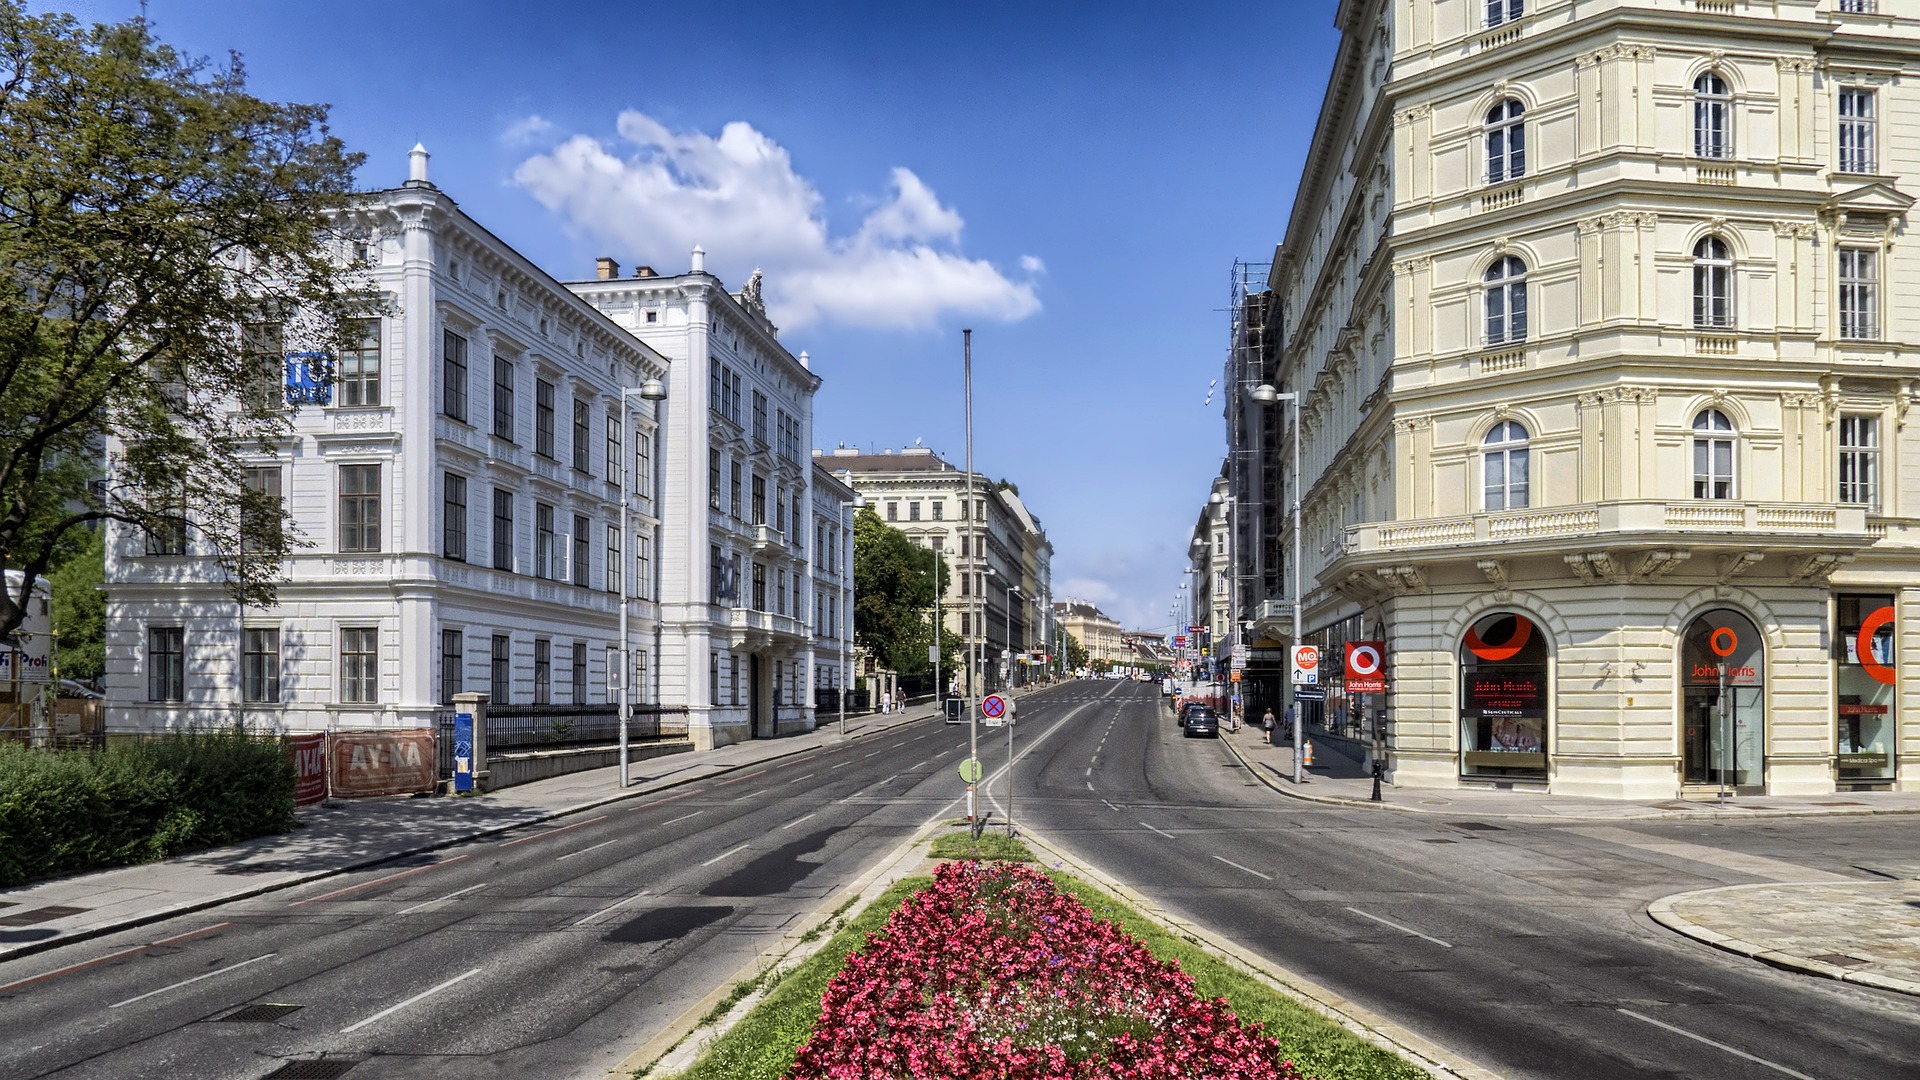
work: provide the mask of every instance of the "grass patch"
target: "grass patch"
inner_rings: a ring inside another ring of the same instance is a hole
[[[1077,898],[1097,916],[1115,921],[1129,934],[1143,941],[1155,956],[1163,960],[1177,960],[1203,998],[1224,997],[1243,1022],[1264,1024],[1264,1034],[1276,1040],[1302,1073],[1320,1080],[1432,1080],[1428,1072],[1365,1040],[1281,992],[1139,914],[1123,902],[1095,886],[1059,871],[1047,871],[1059,888]]]
[[[779,979],[757,1007],[716,1041],[693,1067],[677,1076],[677,1080],[780,1080],[791,1068],[799,1047],[805,1042],[819,1017],[822,992],[850,954],[865,943],[867,933],[879,930],[909,896],[933,882],[927,877],[911,877],[898,882],[841,927],[820,950]],[[851,900],[835,913],[836,918],[853,905]]]
[[[933,858],[945,861],[1006,861],[1026,863],[1036,862],[1036,858],[1024,843],[1003,833],[984,832],[976,841],[967,830],[941,834],[933,840],[931,850]]]

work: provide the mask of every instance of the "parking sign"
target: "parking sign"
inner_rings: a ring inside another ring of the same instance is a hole
[[[1293,646],[1291,651],[1292,665],[1291,683],[1296,686],[1307,685],[1317,685],[1319,681],[1319,651],[1316,646],[1306,645]]]

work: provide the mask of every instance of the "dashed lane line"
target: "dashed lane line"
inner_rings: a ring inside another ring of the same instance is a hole
[[[1252,875],[1272,882],[1272,876],[1250,868],[1233,861],[1217,855],[1211,856],[1216,860]]]
[[[1748,1053],[1706,1037],[1625,1008],[1617,1009],[1625,1015],[1670,1032],[1716,1048],[1734,1056],[1766,1067],[1799,1080],[1816,1080],[1809,1075]]]
[[[475,968],[442,983],[341,1030],[339,1034],[347,1034],[373,1023],[433,995],[441,992],[481,972],[482,968]]]
[[[111,1004],[108,1008],[115,1009],[141,1001],[175,989],[187,986],[218,975],[244,967],[278,954],[268,953],[196,976],[170,985]]]
[[[1143,827],[1148,829],[1170,839],[1176,838],[1173,834],[1164,830],[1160,829],[1145,822],[1139,822]]]
[[[482,883],[458,890],[445,896],[423,902],[397,912],[396,915],[406,915],[478,890],[486,887],[487,883]]]
[[[750,847],[750,844],[742,844],[700,864],[703,868],[714,864]]]
[[[1349,906],[1344,909],[1378,923],[1433,943],[1442,947],[1451,949],[1453,946],[1449,943],[1387,919]]]

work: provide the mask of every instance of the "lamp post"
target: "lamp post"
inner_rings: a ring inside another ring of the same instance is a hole
[[[1292,512],[1293,524],[1292,564],[1293,574],[1293,645],[1302,644],[1303,600],[1302,534],[1301,525],[1303,496],[1300,469],[1301,439],[1300,413],[1302,398],[1299,392],[1279,392],[1270,384],[1262,383],[1250,392],[1253,400],[1263,405],[1284,401],[1292,407],[1292,452],[1291,481],[1293,488]],[[1294,763],[1293,780],[1297,784],[1303,781],[1303,710],[1289,687],[1289,694],[1294,714]]]
[[[618,652],[623,669],[620,676],[619,715],[619,747],[620,785],[623,790],[630,785],[630,740],[632,663],[630,649],[630,600],[635,583],[624,573],[629,554],[633,551],[630,508],[632,483],[622,482],[620,503],[622,563],[619,627],[620,646]],[[621,388],[622,425],[631,429],[627,399],[636,395],[645,401],[664,402],[667,396],[666,384],[656,379],[648,379],[638,387]],[[635,441],[639,437],[637,432],[632,432]],[[664,455],[657,446],[655,452]],[[655,498],[660,494],[656,487]]]

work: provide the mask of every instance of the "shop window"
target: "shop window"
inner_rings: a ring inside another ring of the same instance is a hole
[[[1734,610],[1721,609],[1706,612],[1694,620],[1682,638],[1683,714],[1681,719],[1683,780],[1688,784],[1719,785],[1758,792],[1764,785],[1764,646],[1759,630],[1749,619]]]
[[[1546,779],[1548,746],[1548,645],[1545,635],[1530,618],[1513,612],[1484,616],[1467,631],[1460,649],[1461,673],[1460,719],[1461,727],[1461,775],[1471,777]]]
[[[1835,598],[1836,719],[1837,723],[1836,778],[1840,781],[1892,781],[1894,774],[1895,721],[1897,709],[1895,643],[1896,611],[1892,595],[1840,595]]]

